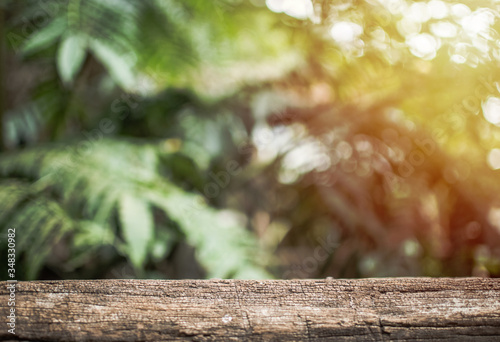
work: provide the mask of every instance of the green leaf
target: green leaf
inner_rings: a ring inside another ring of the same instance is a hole
[[[62,81],[66,84],[72,83],[75,77],[81,68],[85,58],[87,45],[86,40],[82,36],[75,34],[69,34],[64,37],[59,47],[57,57],[57,68]]]
[[[68,223],[63,227],[73,227],[71,238],[72,258],[63,264],[64,269],[74,269],[95,257],[95,247],[109,245],[127,257],[139,277],[144,277],[143,266],[148,258],[154,262],[162,262],[179,240],[184,239],[195,248],[197,259],[210,277],[227,278],[270,278],[264,267],[269,258],[260,250],[254,235],[243,227],[241,214],[231,211],[220,211],[207,205],[201,196],[186,191],[159,175],[159,155],[164,153],[163,147],[155,144],[137,144],[121,140],[103,139],[92,144],[91,153],[85,154],[75,153],[77,146],[64,144],[22,150],[14,154],[6,154],[0,158],[0,174],[5,180],[0,183],[0,199],[5,199],[1,208],[7,213],[2,221],[11,226],[22,227],[26,242],[19,241],[21,249],[29,249],[40,234],[38,230],[43,226],[49,231],[61,230],[55,222]],[[31,193],[44,200],[10,208],[11,203],[20,203]],[[167,221],[153,219],[153,206],[166,214]],[[39,205],[56,199],[60,209]],[[38,181],[20,183],[12,178],[20,176]],[[54,239],[46,237],[47,244],[38,245],[52,248]]]
[[[91,248],[103,245],[109,244],[113,244],[114,236],[109,226],[99,224],[93,221],[87,221],[81,221],[78,228],[75,232],[74,239],[74,246],[77,248]]]
[[[151,255],[154,261],[158,262],[165,258],[172,250],[174,246],[179,240],[179,236],[175,231],[171,230],[163,229],[165,230],[158,229],[157,234],[156,232],[155,240],[151,247]]]
[[[128,256],[136,269],[141,269],[147,257],[149,246],[153,239],[154,231],[153,220],[149,204],[142,199],[134,197],[130,195],[124,195],[120,200],[120,204],[119,213],[124,237],[127,244],[127,248]]]
[[[21,48],[21,52],[25,55],[29,55],[39,51],[49,46],[55,41],[62,36],[66,29],[66,22],[65,18],[57,18],[50,23],[39,31],[32,34],[24,44]]]
[[[226,278],[230,277],[267,279],[273,277],[258,264],[264,264],[263,260],[259,260],[260,256],[255,238],[240,225],[236,221],[230,214],[219,212],[203,203],[198,195],[187,193],[171,186],[165,199],[158,198],[153,200],[168,213],[171,218],[177,222],[186,236],[187,242],[196,248],[197,259],[207,272],[207,278]]]
[[[0,225],[0,232],[3,236],[9,228],[16,228],[16,253],[22,254],[24,261],[20,271],[27,279],[35,279],[45,262],[47,257],[53,249],[54,245],[61,239],[64,234],[72,229],[72,221],[66,214],[61,206],[54,200],[39,193],[36,198],[30,199],[17,204],[15,210],[9,212],[9,219]],[[0,185],[0,193],[7,189],[12,188],[13,184],[2,182]],[[25,184],[18,182],[21,189],[25,188]]]
[[[113,50],[111,46],[105,42],[101,42],[100,40],[95,39],[91,41],[90,47],[95,56],[106,68],[110,75],[117,84],[125,90],[130,90],[135,84],[135,77],[132,63],[127,58]]]

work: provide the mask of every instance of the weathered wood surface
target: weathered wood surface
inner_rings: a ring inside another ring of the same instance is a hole
[[[0,340],[45,341],[222,341],[227,340],[284,341],[288,340],[301,341],[500,341],[500,280],[476,278],[387,278],[352,280],[275,280],[257,281],[235,280],[182,280],[176,281],[140,280],[51,281],[18,282],[16,288],[16,335],[9,334],[5,323],[0,329]],[[0,287],[0,308],[3,321],[8,314],[6,281]]]

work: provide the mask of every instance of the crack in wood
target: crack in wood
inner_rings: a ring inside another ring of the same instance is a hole
[[[299,318],[303,323],[305,327],[305,332],[307,337],[307,341],[313,341],[312,335],[311,332],[311,322],[307,319],[307,315],[306,317],[303,317],[300,313],[296,315],[299,317]]]
[[[27,341],[122,341],[151,340],[158,341],[181,340],[212,341],[216,340],[297,341],[319,341],[324,340],[347,341],[363,340],[386,341],[421,341],[426,340],[455,341],[473,340],[488,341],[500,341],[500,280],[471,278],[380,278],[376,279],[302,280],[287,281],[277,280],[252,281],[232,280],[191,280],[187,281],[129,280],[19,282],[16,307],[16,339]],[[9,293],[4,282],[0,284],[0,315],[6,317],[10,309],[7,304]],[[0,331],[0,340],[14,340],[6,331]]]
[[[242,306],[239,294],[239,290],[236,282],[233,282],[233,286],[235,294],[236,300],[244,325],[247,335],[251,335],[253,329],[249,318],[248,313]]]
[[[384,324],[382,323],[382,319],[379,315],[378,319],[378,323],[381,333],[381,335],[384,341],[389,341],[390,339],[390,332],[386,331]]]

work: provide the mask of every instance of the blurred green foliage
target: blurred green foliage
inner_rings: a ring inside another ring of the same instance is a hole
[[[0,225],[3,243],[0,256],[6,261],[6,228],[16,227],[18,279],[139,277],[154,278],[212,277],[261,278],[323,277],[500,275],[500,170],[500,100],[498,92],[498,5],[488,1],[466,1],[462,3],[391,1],[228,0],[208,1],[195,0],[101,1],[89,0],[3,1],[1,5],[1,86]]]

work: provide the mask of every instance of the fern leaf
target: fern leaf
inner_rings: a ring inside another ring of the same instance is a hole
[[[195,248],[198,261],[205,269],[209,277],[271,278],[262,266],[267,260],[257,252],[258,247],[254,237],[235,221],[228,219],[227,215],[205,205],[199,195],[187,192],[160,176],[159,161],[163,153],[160,145],[142,144],[113,140],[102,140],[93,144],[92,149],[85,154],[75,153],[75,146],[52,146],[22,151],[16,154],[6,155],[0,160],[0,171],[4,178],[21,176],[34,181],[29,189],[48,192],[59,201],[55,216],[67,227],[71,226],[75,234],[84,233],[79,227],[80,222],[92,222],[100,227],[109,227],[99,230],[115,235],[114,243],[116,248],[124,253],[139,273],[148,257],[152,257],[153,239],[157,234],[152,212],[153,207],[163,210],[167,217],[176,222],[189,243]],[[113,217],[114,212],[118,212],[118,222],[126,247],[122,248]],[[19,210],[18,218],[36,216]],[[23,226],[32,225],[30,219],[16,222]],[[44,218],[44,214],[35,219],[41,222]],[[55,231],[56,224],[51,223]],[[105,240],[111,240],[108,235]]]
[[[106,68],[115,82],[121,87],[126,90],[132,89],[135,84],[135,75],[133,69],[134,64],[130,63],[130,59],[125,58],[124,55],[118,53],[112,49],[109,45],[104,43],[97,39],[93,39],[90,44],[90,48],[96,57]]]
[[[66,84],[70,84],[74,79],[76,75],[81,68],[86,55],[86,41],[84,37],[72,33],[64,37],[59,47],[57,58],[57,67],[62,81]]]
[[[29,55],[37,52],[47,47],[59,39],[66,29],[67,25],[66,18],[60,17],[55,19],[46,26],[29,37],[25,44],[21,45],[21,52],[25,55]]]
[[[152,240],[154,236],[154,227],[151,212],[148,203],[134,196],[126,195],[120,199],[120,220],[122,224],[123,233],[127,246],[128,256],[135,268],[139,270],[144,266]]]

